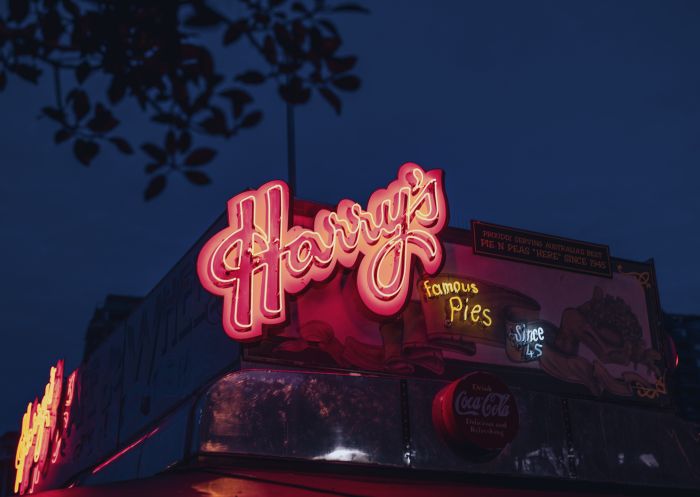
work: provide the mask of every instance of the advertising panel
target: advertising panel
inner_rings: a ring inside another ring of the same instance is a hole
[[[498,370],[537,388],[581,395],[666,404],[668,400],[662,338],[658,323],[658,303],[653,264],[610,259],[610,276],[473,253],[471,231],[451,229],[443,233],[444,261],[441,271],[429,276],[419,267],[413,272],[410,297],[399,314],[388,318],[369,311],[358,294],[356,273],[351,269],[338,268],[326,281],[315,283],[290,300],[288,325],[268,330],[262,340],[245,346],[246,360],[280,361],[300,365],[452,379],[476,368]],[[295,216],[295,223],[311,227],[313,218]]]

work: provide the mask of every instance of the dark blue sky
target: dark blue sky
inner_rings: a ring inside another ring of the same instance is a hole
[[[445,170],[453,226],[467,227],[472,218],[610,245],[614,256],[642,260],[655,258],[663,308],[673,312],[700,313],[700,172],[700,3],[693,1],[495,1],[483,2],[418,0],[367,2],[373,15],[338,17],[348,52],[359,54],[363,89],[347,98],[341,119],[319,98],[297,112],[299,197],[331,203],[345,197],[364,201],[373,189],[388,184],[403,161]],[[42,390],[50,365],[63,356],[72,370],[82,355],[84,330],[93,310],[108,293],[145,295],[222,211],[229,196],[283,175],[286,171],[284,108],[271,87],[259,97],[266,116],[264,124],[224,145],[209,172],[215,181],[210,187],[197,188],[176,177],[157,201],[146,204],[141,200],[145,182],[141,159],[104,153],[89,170],[77,164],[68,147],[52,145],[53,124],[36,118],[42,105],[51,102],[51,87],[35,88],[13,79],[0,97],[2,168],[0,215],[3,230],[0,311],[3,318],[0,360],[4,406],[0,414],[0,431],[17,428],[24,405]],[[127,110],[121,132],[137,142],[151,133],[135,112]]]

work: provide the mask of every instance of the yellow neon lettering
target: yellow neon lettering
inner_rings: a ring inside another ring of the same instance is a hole
[[[490,313],[490,309],[489,308],[485,308],[482,313],[483,321],[482,321],[484,325],[488,327],[492,325],[492,320],[489,313]]]
[[[454,316],[456,312],[460,312],[462,309],[462,298],[455,296],[449,298],[450,316],[450,322],[455,322]]]
[[[474,321],[475,323],[479,321],[479,313],[480,313],[482,309],[481,305],[477,304],[472,307],[470,314],[470,317],[473,323]]]

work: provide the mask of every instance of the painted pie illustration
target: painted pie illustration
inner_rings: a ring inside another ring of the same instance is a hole
[[[649,388],[654,387],[646,378],[636,372],[637,365],[646,366],[648,373],[653,373],[658,379],[661,373],[656,363],[661,357],[658,351],[647,347],[644,342],[640,323],[628,304],[622,298],[604,294],[601,288],[596,287],[590,300],[575,308],[566,309],[562,315],[560,328],[552,344],[545,345],[540,362],[543,369],[553,376],[568,381],[583,384],[596,395],[606,391],[618,395],[631,396],[637,388]],[[613,377],[604,364],[631,365],[634,370],[624,372],[619,378]],[[579,355],[579,348],[581,344],[591,350],[596,357],[592,362]]]

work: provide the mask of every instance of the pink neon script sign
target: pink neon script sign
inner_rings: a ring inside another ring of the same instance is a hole
[[[315,216],[313,230],[297,226],[289,227],[289,187],[281,181],[268,182],[256,190],[237,195],[228,201],[229,226],[212,237],[203,247],[198,258],[198,274],[202,284],[209,292],[224,297],[223,326],[228,335],[237,340],[250,340],[260,337],[263,325],[281,324],[286,318],[286,295],[299,293],[312,282],[326,280],[338,266],[353,268],[360,259],[357,275],[358,294],[369,310],[379,315],[388,316],[398,313],[409,297],[412,262],[417,259],[429,275],[435,274],[441,266],[443,252],[437,235],[446,224],[448,215],[440,170],[424,171],[418,164],[407,163],[400,167],[397,179],[371,195],[366,210],[352,200],[341,200],[335,211],[321,210]]]

